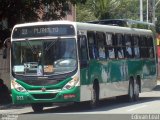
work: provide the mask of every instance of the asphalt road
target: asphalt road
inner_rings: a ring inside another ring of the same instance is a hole
[[[85,119],[90,120],[98,120],[102,119],[109,120],[115,119],[124,120],[134,119],[136,120],[140,117],[136,115],[146,115],[145,117],[149,119],[151,118],[153,119],[160,120],[160,85],[158,84],[156,88],[153,91],[149,92],[141,93],[140,96],[140,100],[137,102],[130,103],[119,100],[114,99],[110,99],[103,101],[101,101],[99,106],[97,108],[91,109],[88,105],[88,103],[84,103],[74,106],[76,105],[71,105],[60,107],[51,107],[45,108],[43,112],[41,113],[34,113],[31,108],[30,106],[26,106],[12,107],[4,110],[0,110],[0,114],[1,114],[3,118],[8,115],[18,115],[17,119],[20,120],[70,120],[81,120]],[[145,116],[139,116],[141,117],[139,118],[143,117]]]

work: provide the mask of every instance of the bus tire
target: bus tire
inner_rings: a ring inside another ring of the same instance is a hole
[[[35,104],[37,103],[31,105],[34,112],[42,112],[43,110],[43,105],[41,104]]]
[[[134,87],[134,101],[138,101],[139,99],[140,87],[138,80],[136,80]]]
[[[127,98],[128,103],[129,102],[133,102],[134,100],[134,84],[133,80],[130,80],[129,85],[128,93]]]
[[[91,102],[90,103],[91,108],[96,108],[98,106],[99,103],[99,84],[97,82],[96,83],[94,83],[94,85],[93,85],[92,96],[91,96]],[[97,83],[97,84],[96,83]]]

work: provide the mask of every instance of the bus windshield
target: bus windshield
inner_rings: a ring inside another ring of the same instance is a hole
[[[14,41],[12,43],[12,72],[17,75],[39,76],[43,76],[54,75],[62,74],[71,72],[75,70],[77,66],[77,57],[76,42],[75,38],[55,38],[57,39],[39,40],[32,40]]]

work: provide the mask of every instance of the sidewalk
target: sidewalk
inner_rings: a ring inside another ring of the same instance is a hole
[[[9,104],[0,104],[0,110],[6,109],[10,109],[13,105],[12,103],[7,103]]]
[[[25,107],[30,106],[28,105],[22,105],[24,104],[20,105],[14,105],[13,103],[9,103],[7,104],[0,104],[0,110],[14,109],[24,108]]]

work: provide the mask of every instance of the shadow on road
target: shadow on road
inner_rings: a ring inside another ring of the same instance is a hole
[[[74,114],[74,112],[80,112],[82,114],[85,112],[91,112],[91,113],[96,111],[100,112],[112,110],[119,108],[130,106],[142,103],[145,103],[153,101],[160,100],[160,97],[140,97],[139,101],[135,102],[125,102],[124,100],[114,99],[108,99],[101,101],[100,102],[99,106],[93,109],[92,110],[89,106],[89,103],[88,102],[80,103],[75,105],[75,104],[70,105],[61,107],[51,108],[47,109],[40,113],[33,113],[35,112],[25,113],[28,114],[35,114],[52,113],[69,113]],[[158,86],[158,87],[154,89],[156,90],[160,90],[160,86]]]
[[[89,102],[85,102],[81,103],[74,105],[76,104],[72,104],[67,106],[55,107],[57,108],[53,107],[49,108],[50,109],[45,109],[43,112],[39,113],[29,112],[31,113],[24,113],[27,114],[35,114],[52,113],[71,113],[71,114],[75,112],[79,112],[83,114],[85,112],[89,112],[102,111],[106,111],[113,110],[119,108],[130,106],[138,104],[150,102],[158,100],[160,100],[160,97],[156,96],[148,97],[149,96],[151,95],[148,95],[148,96],[144,97],[140,97],[139,101],[135,102],[125,102],[125,100],[123,99],[115,99],[115,98],[103,100],[101,101],[100,102],[99,106],[93,109],[89,106]],[[153,90],[151,93],[154,92],[152,93],[159,91],[160,91],[160,85],[157,85]],[[150,92],[148,93],[150,94]],[[160,94],[159,92],[158,94]]]

